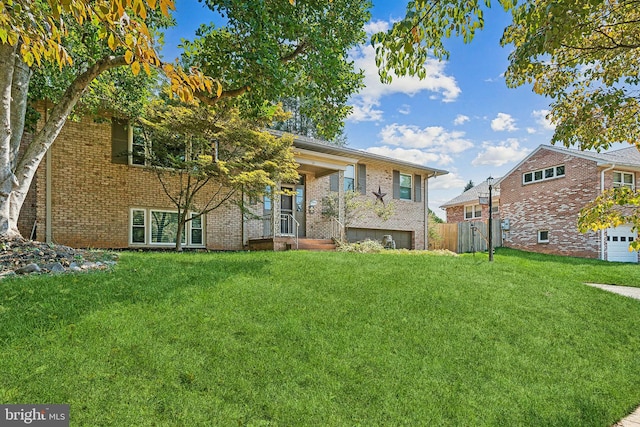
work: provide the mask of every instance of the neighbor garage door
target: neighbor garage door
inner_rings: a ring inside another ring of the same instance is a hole
[[[382,241],[384,235],[391,235],[396,244],[396,248],[401,248],[412,249],[412,231],[385,230],[357,228],[349,228],[347,232],[347,240],[350,242],[356,242],[368,239],[373,240]]]
[[[638,262],[638,252],[636,251],[629,252],[629,244],[637,238],[637,233],[631,231],[631,226],[625,225],[607,229],[607,260],[619,262]]]

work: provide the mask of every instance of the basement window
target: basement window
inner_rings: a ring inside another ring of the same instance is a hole
[[[547,230],[539,230],[538,233],[538,243],[549,243],[549,231]]]

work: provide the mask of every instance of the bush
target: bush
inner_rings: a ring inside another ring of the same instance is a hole
[[[385,250],[383,246],[380,242],[368,239],[361,242],[352,243],[346,242],[337,242],[337,251],[342,252],[374,253],[378,253]]]

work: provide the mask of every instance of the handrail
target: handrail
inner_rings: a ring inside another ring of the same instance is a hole
[[[281,225],[285,220],[287,225],[287,230],[293,231],[293,235],[296,247],[298,250],[299,241],[298,243],[299,229],[300,223],[296,220],[292,214],[280,214],[281,221]],[[283,233],[281,228],[280,235],[292,235],[289,233]],[[295,228],[291,227],[295,224]]]
[[[338,219],[334,217],[331,217],[332,221],[331,222],[332,226],[331,237],[335,240],[339,240],[337,241],[343,242],[345,239],[344,231],[345,229],[344,225]]]

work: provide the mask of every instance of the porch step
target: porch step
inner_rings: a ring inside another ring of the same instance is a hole
[[[298,250],[321,251],[335,251],[336,246],[332,239],[318,239],[300,238],[298,241]],[[296,249],[293,246],[292,249]]]

